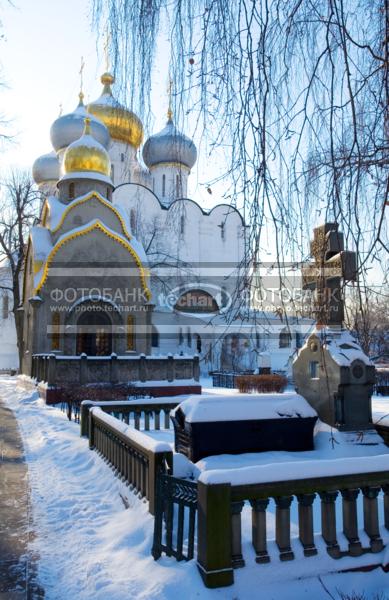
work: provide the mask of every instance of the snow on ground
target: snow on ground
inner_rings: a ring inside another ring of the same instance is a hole
[[[377,396],[373,396],[372,401],[373,421],[382,425],[389,425],[389,396],[381,396],[375,395]]]
[[[182,564],[165,556],[155,563],[150,554],[152,540],[153,520],[147,510],[147,504],[135,497],[129,489],[117,480],[112,471],[96,453],[89,451],[87,440],[79,438],[79,425],[68,421],[58,408],[45,406],[35,393],[28,392],[17,385],[17,380],[3,377],[0,381],[0,394],[16,414],[21,429],[29,471],[35,532],[32,550],[39,553],[38,577],[45,590],[47,600],[157,600],[200,599],[209,600],[226,599],[247,600],[259,597],[269,600],[321,600],[340,597],[339,590],[345,593],[366,591],[366,598],[372,598],[374,593],[381,591],[389,597],[389,577],[379,569],[369,573],[337,574],[305,577],[313,569],[308,567],[310,558],[284,563],[274,560],[270,565],[258,565],[254,562],[252,549],[245,541],[244,552],[247,563],[246,567],[235,571],[235,585],[228,588],[209,590],[203,586],[194,561]],[[125,507],[122,497],[127,499],[129,507]],[[249,526],[244,518],[244,530]]]

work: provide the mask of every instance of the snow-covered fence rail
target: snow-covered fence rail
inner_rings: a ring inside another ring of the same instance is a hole
[[[269,499],[274,499],[276,507],[275,518],[275,536],[281,561],[294,560],[294,553],[291,546],[291,532],[290,509],[295,497],[298,503],[299,539],[306,557],[314,555],[319,551],[315,543],[313,503],[317,494],[321,499],[321,522],[319,527],[330,557],[338,559],[344,556],[357,557],[367,553],[380,553],[384,546],[380,529],[389,529],[389,476],[387,455],[372,457],[308,462],[293,471],[293,464],[277,465],[266,465],[226,471],[206,471],[199,477],[197,502],[198,508],[198,566],[206,587],[219,587],[232,584],[234,579],[233,569],[245,566],[245,560],[242,553],[241,513],[246,500],[251,504],[252,534],[252,544],[256,553],[256,563],[268,563],[270,559],[267,546],[266,516]],[[338,543],[335,503],[339,493],[342,500],[342,517],[343,533],[349,546],[343,551]],[[363,545],[359,537],[357,510],[357,498],[361,491],[363,499],[363,527],[370,543]],[[383,517],[381,521],[377,497],[384,491],[383,506]],[[298,476],[303,468],[304,477]]]
[[[95,450],[105,457],[116,473],[120,477],[131,486],[141,497],[145,497],[149,502],[149,510],[152,515],[155,511],[156,489],[157,474],[172,472],[173,468],[173,457],[171,447],[166,443],[156,441],[144,434],[131,428],[126,424],[112,416],[103,412],[100,407],[92,407],[89,411],[89,447]]]
[[[81,404],[81,409],[80,428],[81,436],[89,436],[89,413],[91,408],[98,407],[105,413],[113,416],[128,425],[132,425],[136,430],[140,430],[142,422],[145,431],[156,430],[160,430],[161,426],[165,429],[170,429],[170,411],[178,406],[179,400],[167,399],[160,399],[145,399],[140,402],[132,400],[131,401],[111,402],[112,401],[102,402],[84,400]]]

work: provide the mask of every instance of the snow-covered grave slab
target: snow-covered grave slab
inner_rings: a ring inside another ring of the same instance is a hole
[[[364,473],[372,473],[387,472],[389,468],[389,454],[361,457],[356,460],[352,458],[341,458],[329,460],[312,460],[278,463],[276,469],[274,464],[265,464],[234,469],[225,469],[204,471],[199,475],[199,480],[208,484],[230,483],[232,485],[247,485],[259,483],[264,483],[305,480],[305,479],[349,475]]]
[[[171,412],[175,431],[175,450],[185,455],[194,462],[211,455],[236,454],[274,450],[300,451],[313,449],[313,429],[318,416],[303,397],[294,392],[282,394],[259,394],[213,395],[191,396]]]

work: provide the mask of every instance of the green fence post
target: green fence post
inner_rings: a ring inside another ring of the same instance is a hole
[[[234,582],[231,553],[232,549],[231,500],[231,484],[224,484],[209,485],[198,481],[198,557],[197,564],[204,583],[209,588],[229,586]]]
[[[89,437],[89,414],[90,408],[94,405],[93,401],[85,401],[85,400],[81,402],[80,411],[80,433],[81,437]]]
[[[147,498],[149,502],[149,512],[153,515],[155,515],[157,488],[157,477],[158,473],[167,473],[171,475],[173,474],[173,452],[157,452],[157,453],[150,451],[148,457],[148,470],[147,475],[148,479],[147,488]]]
[[[94,447],[94,426],[93,413],[90,409],[89,411],[89,415],[88,419],[89,427],[88,426],[89,432],[89,447],[92,451]]]

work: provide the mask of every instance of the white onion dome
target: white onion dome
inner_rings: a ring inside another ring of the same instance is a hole
[[[91,117],[85,118],[85,127],[82,136],[77,140],[68,146],[64,154],[63,162],[64,178],[68,178],[76,173],[77,177],[87,172],[89,177],[98,174],[100,180],[102,175],[104,179],[110,181],[111,165],[109,154],[102,144],[93,137],[91,126]]]
[[[102,121],[92,115],[88,114],[83,102],[83,94],[79,93],[80,102],[74,111],[68,114],[58,117],[51,126],[50,132],[50,136],[53,147],[58,152],[64,149],[82,136],[84,129],[84,119],[89,116],[91,119],[91,131],[94,138],[107,149],[110,142],[110,135],[108,130]]]
[[[183,165],[190,169],[193,167],[197,159],[197,150],[193,141],[177,129],[170,116],[164,129],[160,132],[148,138],[143,147],[143,158],[146,165],[150,168],[162,163],[171,163]]]
[[[120,104],[113,96],[111,86],[115,81],[114,76],[110,73],[106,72],[101,77],[103,88],[101,96],[93,102],[89,103],[87,107],[88,112],[96,117],[104,123],[108,129],[112,139],[129,144],[135,148],[139,147],[143,140],[143,126],[141,121],[137,115]]]
[[[40,184],[48,182],[58,182],[60,175],[60,167],[58,159],[56,153],[53,151],[39,157],[35,160],[33,164],[32,171],[33,178],[36,184]]]

